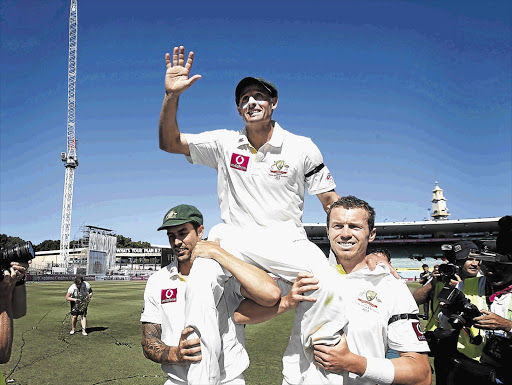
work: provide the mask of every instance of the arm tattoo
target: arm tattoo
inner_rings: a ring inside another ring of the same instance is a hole
[[[143,323],[142,326],[142,334],[143,334],[141,343],[145,357],[155,362],[160,363],[172,363],[169,359],[169,355],[171,347],[165,344],[161,339],[161,324]]]

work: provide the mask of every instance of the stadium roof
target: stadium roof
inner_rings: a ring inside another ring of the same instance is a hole
[[[486,232],[490,233],[499,231],[498,221],[501,217],[493,217],[489,218],[468,219],[452,220],[436,220],[424,221],[402,222],[386,222],[376,223],[377,235],[417,234],[429,234],[442,232],[455,233],[473,233]],[[321,223],[305,223],[304,227],[309,237],[321,237],[326,235],[325,224]]]

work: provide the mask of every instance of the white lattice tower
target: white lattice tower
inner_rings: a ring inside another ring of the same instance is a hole
[[[64,163],[65,169],[65,177],[63,203],[61,231],[60,252],[60,263],[66,267],[68,267],[71,221],[73,194],[74,176],[75,169],[78,165],[76,150],[75,125],[76,97],[76,87],[77,47],[77,0],[70,0],[69,32],[68,78],[68,100],[67,123],[67,153],[61,153],[61,159]]]

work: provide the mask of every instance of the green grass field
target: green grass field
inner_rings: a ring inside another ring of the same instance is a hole
[[[142,307],[145,282],[91,282],[94,293],[88,312],[88,337],[78,333],[69,336],[70,324],[69,305],[64,298],[70,282],[27,283],[28,315],[15,321],[14,342],[10,361],[0,367],[8,384],[32,385],[105,384],[142,385],[157,384],[161,385],[166,381],[159,365],[148,360],[143,356],[140,344],[141,338],[140,314]],[[247,385],[281,385],[281,358],[287,344],[294,313],[290,312],[263,324],[250,325],[246,328],[247,346],[252,364],[245,373]]]

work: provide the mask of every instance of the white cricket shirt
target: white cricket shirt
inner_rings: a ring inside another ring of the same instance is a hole
[[[418,314],[418,308],[409,290],[404,282],[391,275],[388,268],[382,264],[378,264],[375,270],[371,271],[366,267],[350,274],[344,275],[345,280],[341,280],[339,295],[343,298],[344,309],[349,323],[343,328],[350,351],[356,354],[367,357],[384,358],[388,347],[403,352],[429,352],[429,347],[421,330],[419,320],[401,320],[388,324],[389,320],[393,315],[404,314]],[[300,332],[296,329],[299,325],[294,323],[291,340],[283,359],[283,373],[288,381],[283,383],[324,384],[371,384],[355,374],[345,372],[340,374],[325,372],[317,368],[313,363],[309,362],[300,345],[294,337]],[[300,381],[297,377],[301,373],[303,377]]]
[[[322,155],[311,139],[293,134],[281,128],[278,123],[274,122],[274,129],[271,139],[259,149],[254,149],[247,139],[246,130],[238,131],[223,130],[209,131],[198,134],[184,134],[190,150],[189,162],[208,166],[218,170],[218,198],[223,222],[242,227],[260,226],[267,227],[284,226],[302,227],[302,220],[304,201],[304,193],[307,185],[309,194],[314,195],[332,190],[336,185],[326,166],[306,178],[305,176],[323,163]]]
[[[182,331],[185,327],[185,298],[186,282],[179,272],[174,262],[152,275],[147,282],[144,294],[144,307],[140,318],[140,322],[147,322],[161,325],[162,331],[161,340],[169,346],[178,346]],[[239,376],[249,365],[249,358],[245,348],[245,333],[242,325],[235,325],[233,318],[233,313],[243,298],[240,292],[240,284],[233,278],[226,280],[224,293],[217,307],[219,314],[219,325],[222,338],[223,350],[221,358],[224,365],[221,369],[221,383],[229,381]],[[170,378],[187,383],[188,364],[161,364],[162,369]]]

